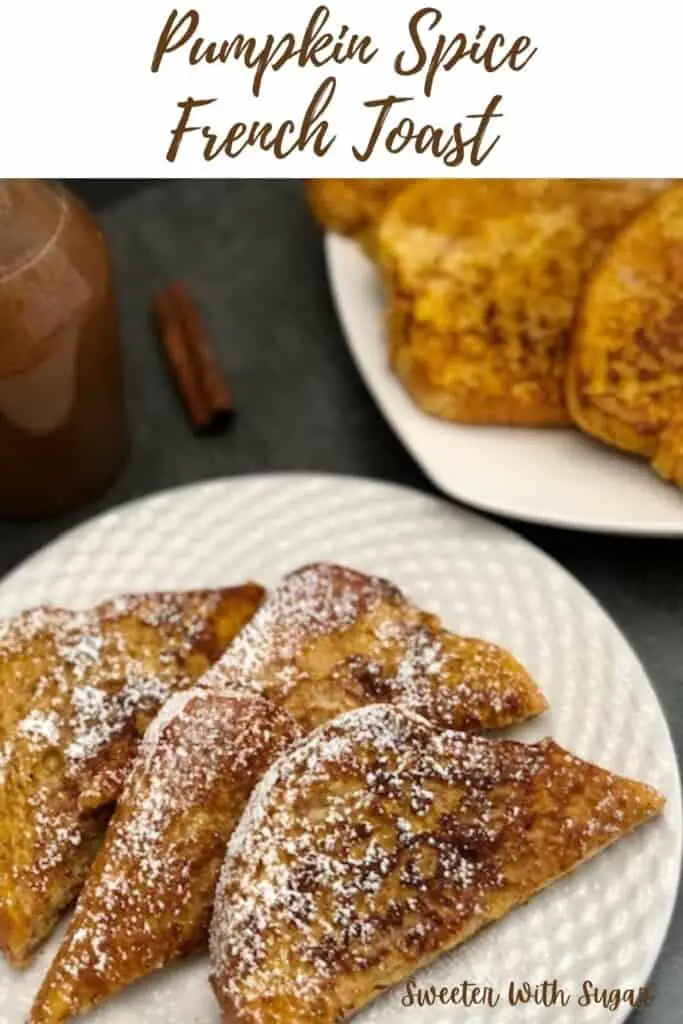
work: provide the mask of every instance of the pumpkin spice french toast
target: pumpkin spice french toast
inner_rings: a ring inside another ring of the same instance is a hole
[[[33,628],[40,617],[21,616],[4,635],[12,638],[12,656],[0,663],[0,672],[16,719],[5,732],[0,767],[0,948],[15,966],[24,966],[55,925],[60,913],[76,897],[102,840],[106,825],[144,730],[163,703],[172,693],[186,688],[214,662],[257,607],[264,591],[254,583],[232,589],[144,595],[115,599],[89,611],[46,613],[47,629]],[[37,665],[39,677],[14,675],[14,666],[22,660]]]
[[[665,181],[525,180],[504,181],[423,181],[403,191],[390,205],[379,223],[377,244],[388,295],[388,328],[391,366],[412,398],[424,411],[439,418],[466,423],[559,427],[572,422],[566,406],[564,381],[568,343],[581,290],[586,279],[620,229],[670,183]]]
[[[354,711],[317,730],[278,760],[255,790],[230,844],[217,891],[211,934],[212,981],[226,1024],[336,1024],[446,951],[458,945],[659,812],[664,800],[652,787],[617,776],[570,755],[550,739],[530,745],[433,729],[427,722],[393,707],[379,705]]]
[[[57,1024],[171,960],[204,938],[213,900],[213,887],[207,884],[206,864],[184,847],[183,823],[190,821],[191,837],[211,831],[208,850],[225,849],[237,820],[232,810],[257,779],[246,769],[244,784],[225,766],[238,748],[239,721],[225,711],[222,723],[216,723],[224,750],[211,740],[211,716],[216,698],[272,708],[272,722],[287,712],[307,731],[350,708],[391,699],[432,716],[435,722],[465,729],[497,728],[545,710],[545,701],[522,667],[508,653],[484,641],[463,639],[445,631],[436,616],[418,610],[391,583],[338,565],[315,564],[292,573],[267,595],[259,610],[221,659],[190,692],[206,695],[207,704],[184,703],[184,695],[171,701],[159,715],[162,723],[174,718],[178,727],[163,733],[164,750],[151,755],[155,743],[147,736],[93,872],[82,893],[72,924],[35,1005],[30,1024]],[[206,720],[207,741],[192,743],[183,738],[183,722],[196,706]],[[181,915],[183,925],[164,911],[181,890],[189,911]],[[158,851],[153,862],[169,864],[150,879],[150,849]],[[185,850],[182,881],[173,866],[177,850]],[[200,782],[187,786],[177,774],[182,771],[189,780],[211,778],[209,789]],[[232,812],[214,819],[212,809],[220,801]],[[152,899],[159,912],[144,917],[145,902]],[[126,893],[119,893],[115,880],[126,875]],[[153,838],[145,825],[154,808]],[[147,838],[142,847],[134,838],[142,830]],[[156,758],[162,757],[168,769],[160,770]],[[160,735],[158,719],[150,731]],[[150,893],[141,902],[135,893]]]
[[[683,488],[683,186],[677,184],[649,206],[619,234],[592,275],[585,290],[571,344],[567,377],[567,397],[569,409],[577,425],[602,441],[645,458],[662,477]]]
[[[249,624],[198,685],[215,690],[231,688],[261,695],[286,708],[306,732],[340,713],[370,703],[394,703],[421,714],[438,726],[470,730],[499,729],[544,712],[548,703],[522,665],[508,652],[488,641],[459,636],[446,630],[437,616],[418,609],[392,582],[339,565],[316,562],[291,573],[269,593]]]
[[[106,839],[82,890],[64,940],[36,999],[29,1024],[58,1024],[88,1010],[141,977],[192,951],[206,938],[218,875],[224,858],[226,842],[238,822],[253,787],[270,765],[301,734],[288,714],[262,698],[215,694],[193,689],[171,699],[146,734],[107,831]]]
[[[324,230],[353,238],[361,245],[368,255],[373,256],[375,251],[376,229],[381,217],[392,200],[414,181],[406,179],[312,179],[305,184],[306,196],[310,208],[317,222]]]

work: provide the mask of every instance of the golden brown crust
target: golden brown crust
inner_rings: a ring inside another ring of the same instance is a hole
[[[683,185],[674,186],[648,207],[619,234],[590,278],[582,300],[570,351],[567,376],[567,401],[574,420],[583,429],[607,443],[650,459],[659,474],[681,486],[683,449],[680,414],[683,403]]]
[[[376,229],[381,217],[392,200],[410,184],[413,180],[401,179],[392,180],[384,179],[312,179],[306,182],[306,196],[313,215],[324,230],[351,237],[358,241],[370,256],[374,254]]]
[[[544,712],[548,704],[522,665],[510,653],[487,641],[461,637],[446,631],[437,616],[419,610],[391,583],[342,566],[318,563],[292,573],[270,593],[250,623],[200,684],[213,689],[233,687],[264,696],[286,708],[306,732],[342,712],[370,703],[397,703],[441,726],[465,729],[498,729]]]
[[[251,789],[273,761],[300,735],[288,714],[259,697],[219,695],[193,690],[171,700],[147,733],[108,830],[105,842],[84,886],[64,940],[35,1001],[30,1018],[31,1024],[58,1024],[92,1008],[136,980],[194,950],[206,937],[216,883],[228,840],[246,804]]]
[[[619,229],[666,185],[655,181],[461,180],[421,182],[402,192],[383,215],[378,231],[378,250],[388,289],[388,327],[391,365],[412,397],[425,411],[440,418],[462,422],[538,426],[562,426],[570,423],[564,392],[566,352],[579,294],[587,275]]]
[[[652,462],[652,467],[662,478],[671,482],[679,488],[683,488],[683,416],[675,416],[663,430],[658,437],[657,447]]]
[[[169,695],[188,686],[207,668],[256,609],[264,591],[250,583],[242,588],[174,594],[153,594],[117,599],[90,611],[61,613],[46,633],[14,633],[19,658],[38,658],[42,674],[4,741],[0,763],[0,947],[13,964],[23,967],[53,927],[62,909],[75,897],[98,849],[111,809],[144,730]]]
[[[654,815],[662,808],[663,798],[650,787],[615,775],[575,758],[550,740],[530,745],[434,730],[427,722],[393,707],[376,705],[346,715],[320,729],[280,758],[254,792],[230,844],[218,887],[211,931],[212,982],[226,1020],[243,1024],[332,1024],[353,1014],[383,990],[465,940]]]

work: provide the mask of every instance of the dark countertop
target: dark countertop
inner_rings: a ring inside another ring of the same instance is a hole
[[[63,530],[110,505],[177,484],[221,475],[274,470],[317,470],[381,478],[432,491],[432,487],[387,427],[355,370],[340,333],[328,292],[320,237],[307,214],[298,182],[195,182],[85,181],[69,183],[100,213],[112,237],[122,299],[133,439],[132,455],[125,472],[105,498],[73,515],[35,523],[3,523],[0,527],[0,572],[4,573]],[[683,746],[683,540],[634,539],[577,533],[510,522],[510,526],[556,558],[594,593],[630,640],[646,666],[665,709],[679,754]],[[197,439],[190,433],[144,319],[151,289],[177,276],[187,278],[197,290],[235,385],[239,416],[230,435]],[[676,916],[652,981],[654,1004],[630,1018],[639,1024],[673,1024],[682,1018],[679,995],[683,956],[683,901],[679,898]],[[218,267],[206,234],[219,231],[224,263]]]

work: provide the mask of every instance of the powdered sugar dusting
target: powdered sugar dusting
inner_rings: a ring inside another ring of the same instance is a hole
[[[50,990],[59,990],[61,1000],[69,999],[71,1012],[78,1012],[79,977],[96,975],[110,992],[185,952],[204,938],[209,907],[227,841],[254,784],[275,757],[299,734],[289,715],[260,698],[214,695],[195,688],[173,699],[172,715],[165,709],[147,734],[107,834],[106,846],[82,892],[67,937],[50,972],[41,998],[49,999]]]
[[[48,634],[42,675],[31,702],[32,708],[16,728],[20,734],[64,748],[68,768],[97,757],[136,714],[154,712],[178,686],[191,682],[184,672],[183,662],[205,629],[219,599],[217,593],[197,593],[193,596],[170,594],[121,597],[90,611],[67,612],[60,610],[57,618],[42,609],[21,617],[22,629],[6,628],[5,637],[12,637],[12,653],[16,655],[47,626]],[[148,631],[138,637],[132,634],[137,627]],[[126,629],[118,628],[123,619],[129,621]]]
[[[73,613],[57,607],[46,605],[25,611],[12,618],[0,620],[0,656],[4,658],[12,657],[46,630],[53,630],[69,619]]]
[[[94,843],[107,821],[97,808],[115,799],[140,735],[151,718],[172,693],[187,688],[210,662],[209,652],[216,649],[214,617],[225,591],[194,592],[124,596],[87,611],[39,609],[2,626],[2,649],[10,665],[17,663],[17,673],[7,671],[12,713],[18,716],[13,724],[9,712],[2,722],[10,727],[0,750],[0,806],[20,840],[14,850],[0,851],[0,888],[21,893],[22,886],[36,898],[64,900],[54,882],[67,863],[75,889],[94,852]],[[240,625],[238,607],[248,617],[250,597],[237,590],[235,629]],[[73,860],[73,850],[83,849],[80,860]],[[252,608],[261,594],[256,588]],[[70,884],[63,874],[59,884]],[[45,908],[50,921],[53,910]]]
[[[444,786],[466,786],[485,812],[483,794],[500,780],[504,769],[494,745],[462,733],[436,734],[422,718],[381,704],[345,714],[298,744],[274,765],[257,788],[230,843],[218,893],[212,935],[212,958],[236,1005],[281,997],[285,990],[299,992],[308,1011],[345,955],[346,970],[362,970],[373,945],[393,914],[411,921],[410,930],[415,942],[429,933],[426,899],[435,881],[458,887],[461,906],[471,912],[476,900],[477,885],[495,885],[485,860],[477,861],[443,835],[433,807]],[[293,949],[286,959],[294,974],[274,968],[274,948],[285,930],[293,940]],[[537,768],[532,753],[513,769],[522,781]],[[324,891],[325,918],[320,917],[318,900]]]
[[[57,655],[51,638],[61,630],[74,614],[63,609],[47,606],[43,606],[24,612],[12,619],[0,621],[0,659],[5,667],[3,682],[3,698],[0,704],[0,744],[4,742],[24,715],[30,704],[34,693],[44,675],[52,669]]]
[[[18,732],[23,735],[31,738],[38,743],[42,742],[48,745],[55,746],[59,743],[59,717],[55,711],[40,712],[36,710],[30,712],[19,725]]]
[[[336,977],[352,977],[362,993],[362,972],[368,972],[368,999],[383,978],[374,972],[385,956],[398,957],[410,974],[416,963],[435,954],[458,935],[485,924],[496,905],[498,914],[624,831],[624,815],[628,808],[632,825],[646,816],[631,785],[568,756],[549,740],[532,746],[486,739],[461,732],[437,732],[422,718],[384,704],[346,713],[295,746],[275,764],[257,788],[230,843],[217,892],[211,942],[214,979],[220,996],[253,1024],[294,1018],[336,1020],[341,1006],[334,1002]],[[581,798],[568,836],[545,865],[542,854],[570,817],[566,805]]]
[[[392,585],[376,577],[370,577],[341,566],[317,564],[293,573],[271,592],[249,625],[201,683],[209,689],[240,688],[286,705],[307,730],[337,714],[373,702],[393,703],[418,713],[441,726],[455,728],[499,728],[544,710],[546,704],[522,666],[496,645],[447,633],[435,616],[419,610]]]
[[[508,723],[531,712],[537,698],[535,712],[539,711],[540,697],[535,694],[533,685],[517,662],[496,646],[477,639],[462,637],[423,626],[409,632],[394,674],[389,681],[389,689],[394,702],[400,706],[426,716],[432,721],[448,726],[468,727]],[[460,716],[454,721],[454,708],[460,708]]]
[[[237,638],[217,665],[205,678],[205,685],[211,687],[233,682],[240,685],[257,687],[263,673],[275,674],[274,684],[285,694],[296,682],[295,663],[302,650],[319,639],[347,630],[355,624],[362,612],[369,609],[383,598],[398,599],[400,594],[385,581],[359,573],[345,567],[326,565],[310,565],[287,576],[278,587],[270,592],[252,620]]]
[[[147,675],[145,671],[139,671],[136,665],[130,664],[126,673],[126,681],[115,699],[95,686],[83,685],[74,691],[72,701],[73,740],[66,749],[66,756],[74,762],[91,760],[105,747],[111,738],[119,734],[138,712],[147,712],[162,705],[172,691],[174,681],[165,677],[165,673],[154,676]]]

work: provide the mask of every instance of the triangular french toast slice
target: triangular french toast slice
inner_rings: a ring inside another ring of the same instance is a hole
[[[340,713],[371,703],[396,703],[443,727],[476,730],[501,728],[544,712],[548,704],[522,665],[510,653],[487,641],[462,637],[447,631],[437,616],[420,610],[390,582],[338,565],[316,562],[291,573],[269,593],[252,620],[200,684],[212,688],[236,687],[264,696],[285,707],[307,732]]]
[[[301,734],[288,713],[262,698],[213,694],[193,689],[171,699],[146,734],[99,853],[81,893],[63,944],[47,975],[32,1010],[30,1024],[57,1024],[89,1009],[141,977],[190,952],[206,938],[215,887],[229,837],[238,821],[253,787],[273,761]]]
[[[111,811],[144,730],[168,696],[187,688],[217,659],[238,630],[250,618],[263,595],[262,588],[250,583],[242,587],[211,591],[141,595],[113,600],[88,611],[64,613],[52,620],[49,638],[41,647],[41,677],[5,740],[0,775],[0,947],[15,966],[23,966],[51,931],[62,909],[75,898],[100,844]]]
[[[211,933],[212,982],[227,1024],[335,1024],[442,953],[459,944],[657,813],[664,799],[647,785],[621,778],[570,755],[550,739],[530,745],[433,729],[428,723],[395,707],[377,705],[346,714],[313,733],[280,758],[255,790],[230,844],[217,890]]]

